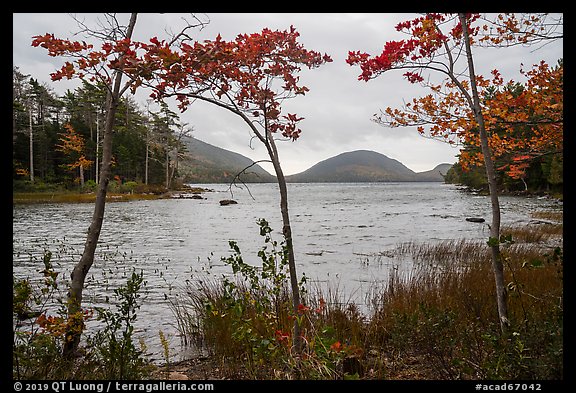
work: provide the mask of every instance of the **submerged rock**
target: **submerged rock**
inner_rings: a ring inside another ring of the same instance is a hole
[[[238,202],[234,200],[228,199],[224,199],[226,200],[220,200],[220,202],[219,202],[221,206],[224,206],[233,204],[237,204]]]
[[[480,217],[469,217],[465,219],[467,220],[465,221],[474,222],[480,223],[485,222],[485,219]]]

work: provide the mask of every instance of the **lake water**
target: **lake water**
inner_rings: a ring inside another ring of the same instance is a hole
[[[228,240],[236,240],[246,261],[258,265],[257,251],[264,245],[257,222],[258,218],[266,218],[274,230],[273,237],[280,242],[282,230],[278,186],[274,184],[253,184],[241,189],[222,184],[201,185],[214,191],[204,194],[205,200],[178,199],[108,203],[95,262],[90,272],[84,298],[86,306],[102,304],[112,293],[112,288],[125,282],[133,267],[143,271],[147,284],[137,322],[138,331],[157,358],[160,351],[159,330],[169,337],[173,353],[180,352],[174,316],[165,299],[181,290],[186,281],[207,279],[206,271],[216,278],[232,272],[220,259],[230,255]],[[490,197],[475,195],[461,191],[456,186],[439,183],[340,183],[334,184],[288,184],[289,205],[298,275],[305,273],[309,280],[323,285],[335,287],[349,300],[362,303],[366,292],[376,283],[386,282],[391,268],[410,269],[409,263],[390,257],[389,253],[400,243],[409,242],[423,243],[454,239],[487,239],[489,235],[488,223],[491,219]],[[93,204],[40,204],[36,205],[14,205],[13,210],[13,271],[15,276],[39,279],[43,266],[41,257],[44,249],[50,249],[57,270],[67,278],[83,249],[86,233],[93,211]],[[504,196],[500,199],[503,225],[529,223],[533,211],[559,208],[559,203],[551,199]],[[235,205],[220,206],[219,200],[232,198],[239,202]],[[465,217],[485,217],[486,223],[466,222]]]

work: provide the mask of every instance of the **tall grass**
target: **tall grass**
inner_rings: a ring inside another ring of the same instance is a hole
[[[420,262],[415,273],[407,278],[393,274],[386,290],[382,292],[370,322],[371,342],[382,348],[386,348],[390,358],[390,374],[402,376],[410,365],[406,365],[405,359],[418,359],[423,376],[430,378],[531,379],[562,378],[562,322],[563,318],[562,261],[560,252],[539,252],[529,247],[511,247],[504,251],[509,313],[512,324],[509,336],[501,336],[498,331],[498,319],[493,277],[488,257],[481,251],[485,246],[479,243],[475,247],[469,243],[465,246],[479,259],[463,258],[468,263],[445,263],[440,270],[436,265]],[[446,244],[437,247],[442,255],[446,255]],[[433,252],[428,245],[425,253]]]
[[[563,256],[561,248],[550,248],[549,240],[561,237],[561,230],[550,231],[550,225],[532,225],[524,228],[505,228],[519,241],[502,247],[506,275],[509,315],[512,322],[509,333],[503,336],[500,331],[488,245],[484,242],[462,240],[425,244],[407,243],[399,245],[396,251],[397,258],[411,257],[415,267],[410,273],[392,272],[386,285],[371,290],[368,311],[363,313],[355,303],[342,298],[337,289],[308,288],[299,313],[293,313],[288,290],[283,283],[277,290],[263,279],[256,288],[238,275],[234,285],[218,280],[207,280],[188,286],[183,296],[173,305],[181,333],[220,361],[222,367],[232,378],[281,379],[293,378],[320,379],[363,378],[370,379],[563,379]],[[291,346],[290,328],[295,318],[301,323],[306,345],[303,354],[296,354]]]

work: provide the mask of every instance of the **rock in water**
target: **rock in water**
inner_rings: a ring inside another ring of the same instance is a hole
[[[474,222],[480,223],[485,222],[485,219],[480,217],[470,217],[465,219],[467,220],[465,221]]]
[[[220,200],[220,202],[219,202],[221,206],[224,206],[233,204],[237,204],[238,202],[234,200],[227,199],[225,200]]]

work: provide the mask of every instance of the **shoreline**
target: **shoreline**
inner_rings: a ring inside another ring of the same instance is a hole
[[[554,199],[559,201],[563,201],[563,193],[555,193],[544,191],[504,191],[500,190],[497,196],[514,196],[531,198],[532,197],[547,198]],[[453,184],[457,186],[459,190],[473,195],[486,196],[490,195],[489,191],[481,189],[477,189],[467,186],[459,184],[449,183],[447,184]]]
[[[20,204],[63,203],[93,203],[96,198],[96,192],[58,191],[13,191],[12,197],[13,205]],[[125,193],[112,192],[108,191],[106,199],[107,202],[125,202],[139,200],[147,200],[168,199],[181,197],[186,194],[201,194],[207,192],[213,192],[214,190],[197,186],[192,187],[186,186],[179,189],[170,190],[162,192],[149,192],[137,193],[135,192]],[[543,191],[534,192],[522,191],[501,192],[497,195],[502,196],[513,196],[531,198],[548,198],[563,202],[563,193],[555,194]],[[456,184],[459,190],[472,195],[489,196],[488,192],[483,190],[475,189],[465,186]]]
[[[43,191],[41,192],[13,192],[12,197],[13,205],[20,204],[64,203],[93,203],[96,199],[96,193],[92,192],[88,193],[82,193],[66,191],[59,191],[47,192]],[[175,198],[175,195],[180,195],[184,193],[199,194],[212,191],[212,190],[198,187],[175,190],[171,190],[161,193],[122,193],[108,192],[106,198],[106,202],[125,202],[139,200],[147,200],[168,199]]]

